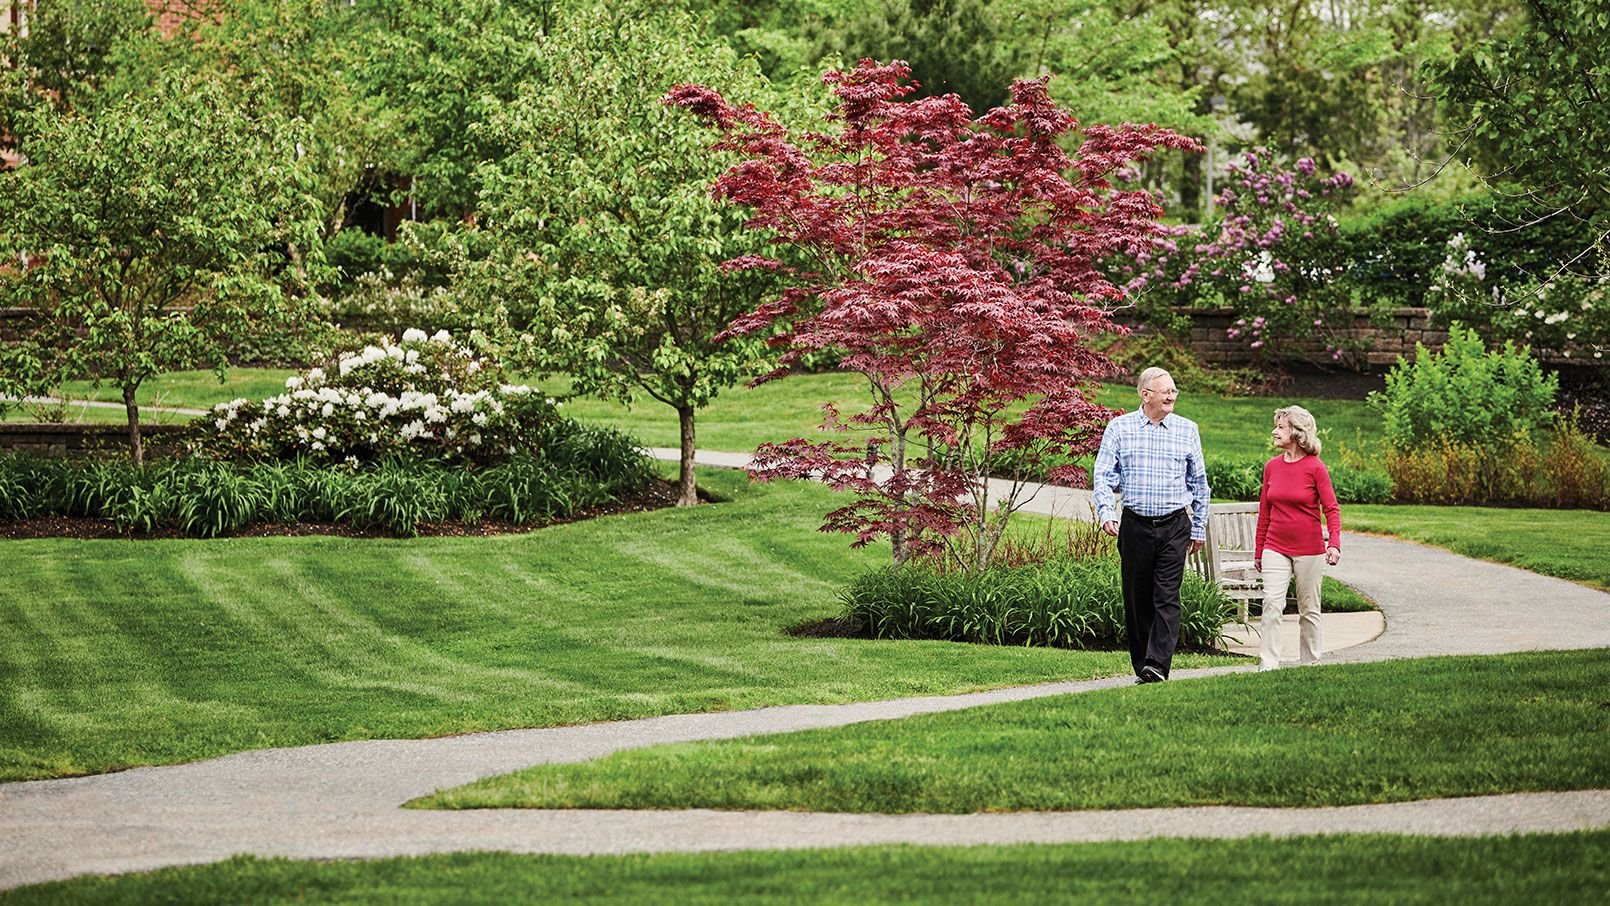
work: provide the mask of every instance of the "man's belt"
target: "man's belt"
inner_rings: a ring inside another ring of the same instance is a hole
[[[1144,524],[1157,526],[1171,521],[1187,514],[1187,509],[1183,507],[1172,512],[1157,516],[1146,516],[1126,507],[1124,513],[1124,518],[1132,518]]]

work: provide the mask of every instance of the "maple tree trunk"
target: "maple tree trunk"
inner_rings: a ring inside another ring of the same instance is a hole
[[[694,469],[695,443],[695,410],[691,407],[681,407],[677,409],[680,426],[680,473],[678,506],[693,506],[698,504]]]
[[[894,566],[902,566],[910,559],[910,552],[907,542],[907,531],[898,527],[890,532],[891,547]],[[897,474],[904,468],[905,450],[905,439],[903,431],[891,431],[891,465]]]

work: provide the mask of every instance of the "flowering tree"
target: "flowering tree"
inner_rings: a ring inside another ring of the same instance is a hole
[[[1426,300],[1438,322],[1447,325],[1458,323],[1476,329],[1488,342],[1511,341],[1566,358],[1577,356],[1601,361],[1610,342],[1610,274],[1586,275],[1558,270],[1532,275],[1512,267],[1487,267],[1492,254],[1478,246],[1483,236],[1473,242],[1462,231],[1450,237],[1446,245],[1447,254],[1427,290]]]
[[[728,261],[729,269],[772,271],[788,280],[782,295],[733,322],[734,334],[764,334],[784,350],[779,371],[815,350],[838,349],[842,367],[866,377],[872,405],[847,417],[826,406],[826,427],[845,432],[860,428],[867,436],[816,442],[800,438],[760,446],[752,472],[759,478],[817,478],[857,494],[855,501],[828,514],[823,529],[856,533],[856,546],[887,536],[897,564],[917,553],[940,553],[961,569],[985,568],[1011,513],[1024,503],[1022,482],[1010,482],[992,512],[986,492],[989,460],[1008,451],[1028,464],[1092,452],[1109,412],[1088,398],[1094,379],[1111,371],[1110,362],[1085,344],[1091,333],[1114,329],[1107,308],[1125,295],[1096,266],[1154,233],[1160,209],[1146,193],[1111,191],[1109,175],[1157,147],[1195,148],[1193,141],[1156,127],[1090,127],[1072,158],[1058,143],[1077,123],[1049,99],[1046,78],[1014,83],[1011,103],[976,118],[955,94],[902,102],[911,91],[905,63],[863,60],[854,70],[823,76],[838,98],[834,129],[793,138],[770,114],[730,103],[709,87],[682,84],[665,97],[723,133],[715,148],[744,156],[713,185],[714,196],[752,209],[749,227],[766,232],[797,261],[753,254]],[[1062,465],[1052,475],[1065,479],[1078,469]]]
[[[1167,237],[1149,239],[1135,249],[1133,263],[1122,266],[1130,290],[1150,295],[1150,306],[1209,304],[1232,308],[1240,316],[1229,332],[1230,339],[1243,341],[1259,358],[1269,357],[1278,341],[1278,357],[1296,357],[1306,352],[1332,362],[1343,358],[1346,342],[1331,331],[1328,319],[1336,310],[1352,308],[1338,281],[1345,268],[1339,256],[1338,224],[1333,212],[1346,202],[1354,180],[1344,172],[1322,177],[1312,159],[1302,158],[1288,171],[1267,150],[1260,148],[1245,153],[1241,162],[1226,166],[1227,185],[1216,198],[1218,218],[1203,228],[1184,226],[1169,229]]]

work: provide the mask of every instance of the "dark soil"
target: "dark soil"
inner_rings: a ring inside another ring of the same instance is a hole
[[[1287,396],[1313,399],[1362,400],[1371,392],[1382,390],[1385,386],[1384,373],[1374,372],[1360,372],[1339,369],[1327,371],[1310,368],[1292,370],[1270,377],[1269,395]]]
[[[423,523],[418,526],[419,536],[483,536],[525,533],[556,525],[609,515],[643,512],[675,506],[679,490],[674,482],[655,480],[639,494],[609,504],[579,510],[565,517],[541,523],[516,524],[511,522],[489,519],[473,524],[453,522]],[[163,529],[154,533],[133,535],[119,531],[111,521],[84,517],[46,516],[20,520],[0,521],[0,539],[55,538],[97,539],[124,538],[135,540],[189,538],[175,529]],[[385,531],[360,531],[346,525],[330,523],[259,523],[247,526],[230,537],[308,536],[321,535],[361,538],[395,538]],[[716,498],[700,489],[700,501],[710,502]]]
[[[1563,413],[1569,413],[1579,406],[1581,428],[1602,443],[1610,443],[1610,367],[1572,367],[1559,369],[1560,385],[1555,408]]]

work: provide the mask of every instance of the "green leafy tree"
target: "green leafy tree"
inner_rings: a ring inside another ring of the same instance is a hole
[[[10,131],[16,115],[45,103],[64,111],[90,107],[142,84],[142,63],[148,63],[160,46],[145,0],[61,0],[31,6],[28,32],[0,34],[0,83],[6,92],[0,107],[0,132]]]
[[[485,128],[491,117],[515,99],[521,85],[541,79],[546,70],[540,49],[561,5],[557,0],[412,0],[403,4],[384,0],[359,0],[375,21],[374,45],[357,77],[368,95],[377,98],[396,120],[389,147],[379,166],[380,174],[398,177],[395,199],[409,198],[425,216],[458,219],[473,217],[478,207],[476,169],[482,161],[501,159],[508,150],[496,142],[497,131]]]
[[[258,115],[266,112],[305,124],[305,139],[301,148],[318,180],[314,189],[326,213],[320,235],[327,240],[347,224],[349,199],[356,194],[379,194],[382,166],[397,143],[402,115],[363,75],[374,63],[382,22],[367,5],[332,4],[325,0],[235,0],[225,16],[192,18],[185,33],[168,42],[179,65],[192,67],[209,77],[238,84]],[[294,248],[289,253],[299,262],[302,251]]]
[[[0,298],[10,305],[33,309],[32,330],[7,353],[11,373],[38,387],[77,377],[109,382],[121,389],[134,459],[143,459],[136,391],[146,379],[166,371],[205,366],[223,370],[231,341],[295,324],[301,312],[276,281],[290,243],[307,245],[318,229],[319,211],[308,161],[296,151],[302,132],[279,119],[252,117],[237,97],[216,84],[164,79],[85,115],[41,105],[18,116],[16,138],[26,163],[0,175],[0,255],[24,265],[0,275]]]
[[[1461,152],[1474,158],[1503,193],[1518,190],[1531,200],[1537,217],[1570,216],[1589,223],[1596,238],[1589,248],[1561,249],[1560,270],[1581,272],[1610,262],[1610,117],[1610,87],[1604,80],[1610,69],[1610,11],[1594,0],[1525,0],[1526,23],[1512,39],[1476,45],[1433,71],[1451,118],[1462,119],[1467,141]]]
[[[771,282],[765,275],[722,273],[720,263],[763,248],[760,238],[744,234],[742,214],[713,206],[708,188],[724,167],[699,125],[658,101],[677,82],[704,80],[760,94],[765,80],[723,45],[700,44],[692,17],[650,6],[598,5],[565,16],[537,46],[549,71],[490,120],[491,141],[512,150],[480,170],[481,221],[498,249],[473,278],[516,326],[507,352],[516,366],[569,373],[575,390],[628,400],[642,394],[676,410],[681,427],[681,505],[696,504],[693,465],[697,413],[723,389],[764,372],[770,357],[761,338],[719,338],[731,320],[755,307]]]
[[[1189,49],[1172,47],[1170,31],[1154,16],[1127,16],[1112,5],[1092,0],[997,0],[991,7],[1000,21],[998,32],[1002,52],[1011,56],[1013,75],[1026,78],[1053,73],[1060,104],[1079,112],[1081,123],[1145,122],[1197,135],[1209,135],[1215,126],[1202,110],[1201,85],[1169,78]],[[1191,63],[1201,65],[1199,56]]]
[[[1001,24],[987,0],[882,0],[864,5],[859,13],[824,35],[818,49],[822,55],[837,55],[849,63],[863,58],[908,60],[917,83],[917,97],[957,93],[974,111],[983,112],[1007,101],[1006,88],[1015,74],[1015,61],[999,39]]]

